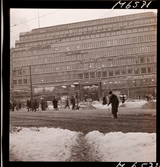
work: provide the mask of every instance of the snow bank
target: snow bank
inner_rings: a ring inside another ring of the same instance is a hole
[[[92,131],[94,132],[90,132],[86,135],[86,139],[91,146],[92,144],[92,153],[95,154],[95,157],[99,157],[102,161],[129,162],[155,162],[156,160],[156,134],[154,133],[150,134],[146,133],[130,133],[114,132],[108,133],[104,135],[98,131]]]
[[[140,108],[145,104],[148,102],[145,100],[140,100],[138,101],[126,101],[123,105],[120,101],[119,106],[119,107],[132,108]],[[100,102],[98,103],[93,103],[92,105],[98,109],[106,109],[111,107],[111,103],[109,106],[105,105],[101,105],[103,104]]]
[[[144,104],[148,103],[144,100],[140,101],[136,101],[134,102],[130,101],[123,103],[125,104],[119,103],[125,106],[127,108],[141,108]],[[121,106],[121,105],[120,104],[120,106]]]
[[[70,130],[65,130],[57,128],[23,128],[17,133],[10,133],[10,154],[14,154],[16,158],[20,161],[68,161],[71,155],[71,146],[77,144],[76,140],[78,135],[78,132],[68,131]]]

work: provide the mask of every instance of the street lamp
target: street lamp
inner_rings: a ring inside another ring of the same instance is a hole
[[[33,99],[32,88],[32,82],[31,69],[31,65],[29,66],[30,68],[30,84],[31,96],[31,101]]]

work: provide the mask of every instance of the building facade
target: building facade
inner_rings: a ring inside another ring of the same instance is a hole
[[[147,13],[142,13],[115,17],[93,20],[42,28],[38,28],[24,33],[20,33],[19,40],[16,40],[15,47],[11,49],[11,83],[14,96],[30,96],[30,90],[32,85],[32,92],[34,97],[41,96],[50,97],[54,95],[73,95],[77,90],[80,100],[86,100],[88,97],[94,100],[98,100],[103,97],[101,96],[108,95],[109,89],[121,94],[125,94],[131,97],[144,96],[151,93],[154,97],[156,93],[156,76],[157,36],[157,16],[152,12],[145,12]]]

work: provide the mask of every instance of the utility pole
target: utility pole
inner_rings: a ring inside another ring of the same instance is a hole
[[[31,65],[29,66],[30,68],[30,84],[31,96],[31,101],[33,99],[32,90],[32,83],[31,70]]]

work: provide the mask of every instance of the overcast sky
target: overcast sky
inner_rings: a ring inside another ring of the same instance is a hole
[[[26,9],[11,9],[10,14],[10,33],[11,39],[10,43],[11,47],[15,47],[15,40],[19,40],[19,34],[22,32],[26,32],[39,27],[45,27],[63,24],[76,22],[90,20],[102,18],[106,18],[116,16],[125,15],[134,13],[138,13],[151,11],[157,13],[157,9],[148,9],[150,10],[144,9],[133,9],[135,10],[129,9],[28,9],[24,8]],[[38,17],[39,15],[39,19],[38,21]]]

